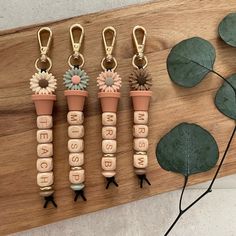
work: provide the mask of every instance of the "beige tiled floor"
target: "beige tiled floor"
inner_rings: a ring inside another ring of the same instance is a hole
[[[44,236],[48,235],[53,236],[69,235],[90,236],[142,236],[163,235],[165,231],[173,220],[177,213],[178,199],[180,191],[174,191],[146,199],[82,216],[52,224],[16,234],[18,236],[34,235],[37,236]],[[236,226],[235,222],[236,216],[236,175],[217,180],[212,193],[207,195],[204,199],[183,216],[170,235],[177,236],[236,236]],[[119,7],[134,3],[147,2],[147,0],[81,0],[77,1],[73,0],[56,0],[52,1],[46,0],[1,0],[0,23],[0,30],[26,25],[58,19],[65,18],[97,11],[110,9],[115,7]],[[189,202],[201,193],[208,183],[194,186],[187,189],[184,200],[185,204]]]

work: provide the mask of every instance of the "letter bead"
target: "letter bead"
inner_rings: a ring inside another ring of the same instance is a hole
[[[38,157],[51,157],[53,154],[53,146],[50,142],[49,144],[38,144],[37,149],[37,153]]]
[[[53,159],[51,158],[38,158],[37,161],[37,170],[40,172],[47,172],[52,170],[53,168]]]
[[[139,168],[146,168],[148,165],[148,159],[147,155],[138,154],[134,154],[133,159],[133,163],[134,167]]]
[[[137,151],[141,151],[143,152],[148,150],[148,139],[144,138],[135,138],[134,141],[134,150]]]
[[[70,166],[82,166],[84,163],[84,153],[82,152],[78,153],[70,153],[69,156],[69,162]]]
[[[68,150],[73,153],[80,152],[82,152],[84,148],[84,143],[83,139],[70,139],[68,142]]]
[[[144,111],[134,111],[134,123],[137,124],[144,124],[144,125],[148,123],[148,112]]]
[[[69,174],[69,179],[72,184],[79,184],[84,182],[85,178],[84,171],[83,169],[78,169],[80,170],[71,170]]]
[[[116,117],[116,113],[107,112],[103,112],[105,113],[102,113],[102,124],[105,126],[110,126],[108,125],[112,126],[115,126],[116,124],[117,119]]]
[[[134,125],[133,128],[133,136],[137,138],[146,138],[148,135],[148,126],[146,125]]]
[[[37,183],[39,187],[45,187],[53,185],[53,172],[48,172],[44,173],[38,173],[37,176]]]
[[[82,125],[72,125],[68,127],[68,134],[69,138],[82,138],[84,135],[84,126]]]
[[[83,112],[79,111],[72,111],[68,112],[67,116],[67,120],[69,124],[74,125],[81,125],[83,123],[84,119],[84,117]]]
[[[102,138],[105,139],[112,139],[110,140],[116,139],[116,127],[110,126],[104,126],[102,129]]]
[[[37,116],[37,128],[40,129],[48,129],[52,128],[53,124],[53,121],[52,116],[47,115],[43,115],[41,116]]]
[[[117,148],[117,144],[115,140],[103,140],[102,143],[102,149],[103,153],[107,154],[107,153],[109,154],[116,153]]]
[[[44,130],[37,130],[37,142],[40,143],[48,143],[52,142],[53,138],[52,130],[48,129]]]
[[[103,157],[101,163],[103,171],[104,170],[109,170],[107,171],[115,170],[116,168],[116,158],[114,157]]]

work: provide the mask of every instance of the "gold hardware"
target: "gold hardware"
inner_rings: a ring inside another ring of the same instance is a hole
[[[79,51],[81,47],[83,41],[84,35],[84,28],[79,24],[73,24],[70,28],[70,34],[71,42],[73,50],[74,53],[68,58],[68,63],[71,68],[74,68],[74,65],[72,65],[71,60],[73,56],[73,59],[77,59],[77,61],[80,57],[82,61],[80,65],[78,66],[82,67],[84,64],[84,58],[82,54]],[[79,38],[78,42],[75,42],[74,35],[74,33],[76,30],[80,32],[79,37]]]
[[[138,25],[133,28],[133,37],[135,44],[137,52],[133,57],[132,62],[132,63],[135,68],[139,68],[136,64],[136,60],[140,60],[138,61],[140,62],[144,60],[145,64],[141,67],[144,68],[146,67],[148,62],[146,56],[144,56],[144,51],[146,39],[146,33],[147,33],[145,28],[141,26]],[[142,31],[143,36],[142,41],[141,43],[138,42],[137,31]]]
[[[112,63],[113,61],[114,64],[112,68],[108,68],[113,71],[115,70],[117,66],[117,62],[115,58],[112,54],[115,43],[116,37],[116,31],[114,27],[110,26],[104,28],[102,33],[103,41],[105,49],[106,57],[103,58],[101,63],[101,67],[105,70],[107,70],[107,69],[104,64],[105,62],[110,63]],[[111,43],[109,46],[108,43],[107,35],[109,32],[113,33],[112,34],[112,38]]]
[[[49,67],[46,69],[44,70],[48,71],[50,70],[52,66],[52,62],[50,58],[49,58],[47,54],[49,50],[52,39],[52,32],[50,28],[48,27],[43,27],[39,29],[37,35],[38,35],[38,39],[40,50],[40,54],[41,54],[40,58],[38,58],[35,62],[35,67],[38,71],[42,71],[41,70],[38,66],[38,63],[41,62],[45,63],[47,62],[49,63]],[[42,41],[42,33],[44,32],[48,32],[49,34],[47,40],[46,45],[43,45]]]

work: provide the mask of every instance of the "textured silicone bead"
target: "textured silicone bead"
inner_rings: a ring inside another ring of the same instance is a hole
[[[134,123],[137,124],[144,124],[144,125],[148,123],[148,112],[144,111],[135,111],[134,114]]]
[[[38,129],[48,129],[52,128],[53,124],[53,121],[52,116],[48,115],[44,115],[40,116],[37,116],[37,125]]]
[[[38,186],[43,187],[51,186],[53,183],[53,172],[47,172],[45,173],[38,173],[37,176],[37,182]]]
[[[69,124],[74,125],[81,125],[83,123],[84,119],[84,117],[83,112],[79,111],[72,111],[68,112],[67,116],[67,120]]]
[[[51,157],[53,154],[53,146],[50,142],[49,144],[38,144],[37,147],[37,153],[38,157]]]

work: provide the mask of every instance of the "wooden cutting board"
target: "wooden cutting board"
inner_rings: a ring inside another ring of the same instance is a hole
[[[36,36],[39,25],[2,32],[0,39],[0,145],[1,149],[0,158],[0,235],[27,229],[117,205],[140,199],[179,188],[183,183],[183,178],[177,174],[169,173],[161,169],[156,160],[155,153],[155,147],[162,136],[180,122],[195,122],[210,131],[218,142],[221,158],[234,125],[233,121],[221,114],[214,106],[214,96],[222,81],[214,75],[210,75],[200,84],[196,88],[186,89],[176,86],[170,81],[166,69],[166,59],[171,47],[183,39],[198,35],[208,40],[216,47],[217,57],[215,69],[224,76],[228,76],[236,71],[236,49],[226,45],[218,38],[217,31],[218,24],[225,15],[236,10],[236,2],[232,0],[202,1],[173,0],[167,1],[162,0],[148,4],[135,6],[107,12],[97,13],[46,24],[52,29],[54,38],[51,56],[53,63],[52,73],[58,78],[57,102],[55,108],[54,119],[54,166],[57,209],[51,207],[43,210],[36,183],[36,139],[35,108],[31,101],[31,91],[29,87],[29,80],[35,71],[34,62],[39,54],[38,44]],[[79,23],[84,26],[86,34],[83,49],[86,62],[85,69],[91,78],[89,89],[89,98],[86,105],[86,134],[85,138],[86,148],[86,194],[88,201],[74,203],[72,191],[69,187],[68,176],[67,129],[66,117],[67,107],[63,93],[62,76],[68,68],[67,59],[71,51],[69,28],[73,23]],[[101,72],[100,62],[104,54],[101,36],[102,29],[110,24],[117,29],[117,41],[114,53],[118,62],[117,72],[123,77],[122,97],[119,105],[118,118],[118,156],[117,179],[120,188],[111,187],[107,191],[104,186],[105,181],[101,174],[100,162],[101,154],[101,116],[100,105],[97,98],[96,76]],[[152,185],[140,189],[132,165],[132,109],[129,96],[128,77],[132,70],[131,59],[134,54],[131,33],[133,27],[139,24],[147,29],[147,36],[146,55],[149,61],[149,69],[153,77],[153,96],[150,112],[150,143],[148,175]],[[234,140],[219,176],[236,173],[236,141]],[[194,184],[211,179],[215,170],[196,175],[190,178],[190,184]]]

